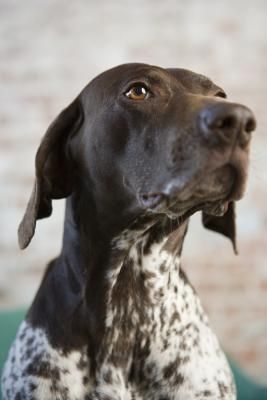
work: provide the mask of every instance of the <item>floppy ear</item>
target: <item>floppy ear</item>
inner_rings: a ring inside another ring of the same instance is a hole
[[[230,239],[232,243],[235,254],[238,254],[236,242],[236,234],[235,211],[235,203],[230,201],[227,212],[222,216],[214,216],[207,214],[203,212],[202,215],[202,222],[205,227],[214,231],[222,234]]]
[[[35,161],[36,173],[36,177],[34,187],[23,218],[18,229],[18,236],[20,248],[23,249],[27,247],[31,240],[34,234],[37,219],[45,218],[50,216],[52,212],[52,199],[58,199],[67,197],[71,194],[74,182],[74,169],[68,155],[68,147],[67,145],[69,137],[75,133],[81,125],[83,117],[81,106],[78,99],[75,99],[67,108],[62,111],[49,127],[45,135],[42,140],[37,152]]]

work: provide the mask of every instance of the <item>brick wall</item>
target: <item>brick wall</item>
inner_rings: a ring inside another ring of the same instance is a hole
[[[16,229],[25,207],[30,192],[34,174],[33,166],[35,150],[47,126],[62,108],[67,105],[87,82],[99,72],[119,63],[131,61],[141,61],[166,66],[182,66],[205,74],[225,88],[231,99],[247,104],[255,111],[258,121],[258,128],[253,144],[249,185],[246,198],[240,202],[238,211],[239,257],[234,256],[229,242],[219,236],[203,230],[198,217],[194,217],[185,247],[184,265],[192,281],[199,292],[213,324],[224,346],[254,376],[267,382],[267,206],[267,120],[266,105],[267,83],[267,31],[266,26],[267,4],[265,0],[243,1],[161,1],[83,1],[68,2],[61,0],[29,0],[25,3],[12,0],[1,0],[0,5],[0,191],[0,256],[0,308],[29,304],[35,292],[47,261],[59,252],[62,230],[63,202],[55,202],[55,212],[51,218],[38,224],[36,236],[29,249],[21,253],[17,248]]]

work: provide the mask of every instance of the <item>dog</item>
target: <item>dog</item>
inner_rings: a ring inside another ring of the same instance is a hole
[[[18,232],[20,248],[26,248],[33,237],[37,220],[51,216],[53,199],[67,198],[62,251],[59,256],[49,264],[40,287],[25,319],[21,324],[5,365],[2,380],[3,400],[178,400],[213,399],[232,400],[236,398],[235,384],[227,362],[196,293],[180,266],[181,253],[190,215],[202,211],[204,226],[229,238],[236,253],[235,202],[243,196],[247,174],[250,139],[256,125],[254,115],[247,107],[227,101],[225,92],[208,78],[184,69],[167,69],[133,62],[119,66],[102,73],[87,85],[73,102],[61,112],[47,130],[36,155],[36,178],[32,194]]]

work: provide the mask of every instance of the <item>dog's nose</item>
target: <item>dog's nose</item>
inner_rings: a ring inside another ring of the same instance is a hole
[[[212,145],[218,145],[222,144],[229,145],[233,144],[234,142],[241,146],[245,146],[250,141],[251,133],[256,127],[256,122],[252,112],[246,107],[241,105],[228,103],[221,103],[219,104],[214,104],[205,108],[200,112],[199,125],[201,132],[209,142]]]

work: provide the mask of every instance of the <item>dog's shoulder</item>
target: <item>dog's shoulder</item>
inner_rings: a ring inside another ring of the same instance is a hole
[[[90,385],[89,378],[89,363],[86,351],[73,351],[66,354],[59,349],[53,348],[46,333],[43,329],[34,327],[27,321],[23,321],[19,329],[15,340],[9,352],[2,378],[3,400],[42,398],[44,400],[50,400],[60,394],[64,394],[64,399],[81,399],[88,393]]]

